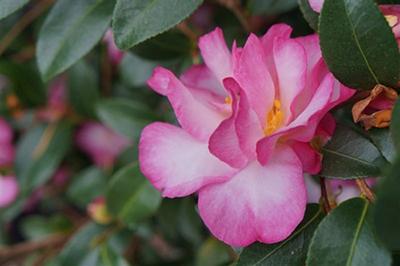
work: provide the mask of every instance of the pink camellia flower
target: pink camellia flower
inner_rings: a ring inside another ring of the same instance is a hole
[[[13,138],[13,133],[11,128],[9,125],[4,119],[0,118],[0,168],[2,167],[6,167],[12,165],[15,155],[15,150],[12,142]]]
[[[0,176],[0,208],[2,208],[6,207],[12,203],[17,197],[19,192],[19,187],[15,177],[11,176]]]
[[[48,91],[48,96],[47,105],[43,109],[39,110],[38,115],[39,119],[50,122],[53,122],[59,120],[66,113],[68,108],[67,103],[67,98],[66,91],[67,89],[66,84],[66,80],[64,76],[63,76],[54,80],[50,85]]]
[[[79,148],[90,156],[96,165],[100,167],[107,168],[111,167],[113,165],[116,158],[122,151],[128,147],[131,143],[126,137],[122,136],[111,129],[97,122],[86,122],[78,131],[76,137],[76,142]]]
[[[379,8],[385,17],[395,36],[399,45],[400,45],[400,5],[379,5]],[[309,0],[310,5],[313,10],[319,13],[321,12],[324,1],[325,0]]]
[[[339,84],[327,69],[322,59],[317,35],[291,39],[291,27],[280,24],[273,26],[261,39],[251,34],[243,48],[239,48],[234,44],[231,52],[225,43],[222,31],[218,28],[200,39],[199,45],[205,64],[192,67],[178,79],[169,71],[161,67],[156,68],[148,83],[153,90],[168,97],[181,127],[159,122],[148,125],[142,132],[139,147],[139,158],[141,171],[164,196],[170,198],[186,196],[198,191],[199,213],[206,225],[217,238],[233,246],[246,246],[256,241],[274,243],[282,240],[290,235],[303,218],[307,199],[303,175],[304,169],[319,169],[320,160],[307,160],[307,156],[317,153],[309,143],[313,140],[320,121],[331,108],[349,98],[355,92]]]
[[[104,42],[107,46],[108,55],[111,62],[115,65],[119,65],[122,60],[124,56],[124,52],[122,51],[116,46],[112,31],[111,29],[107,31],[103,39]]]

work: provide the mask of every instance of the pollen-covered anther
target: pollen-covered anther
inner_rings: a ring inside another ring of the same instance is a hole
[[[281,109],[281,104],[280,100],[274,100],[274,101],[272,109],[268,112],[264,129],[264,133],[266,136],[270,135],[276,131],[277,129],[281,127],[284,119],[284,114],[282,110]]]
[[[232,98],[229,96],[227,96],[227,98],[226,96],[224,100],[225,104],[230,104],[228,105],[232,104]]]

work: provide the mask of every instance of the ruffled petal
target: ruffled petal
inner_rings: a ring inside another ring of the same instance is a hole
[[[309,143],[301,142],[295,142],[290,145],[293,149],[302,163],[304,172],[315,175],[319,173],[321,169],[322,155],[313,149]]]
[[[216,28],[215,30],[201,37],[198,44],[204,61],[207,66],[221,83],[224,78],[232,76],[232,57],[224,39],[223,33],[220,28]]]
[[[206,143],[198,141],[182,129],[169,124],[157,122],[147,126],[142,132],[139,145],[139,156],[140,168],[143,173],[157,189],[161,191],[164,197],[179,197],[186,196],[195,192],[205,185],[224,181],[230,178],[236,171],[235,170],[212,155],[209,151]]]
[[[238,137],[236,130],[236,126],[235,122],[237,117],[238,108],[241,89],[233,78],[228,78],[224,80],[225,87],[231,92],[232,102],[232,112],[231,116],[222,122],[211,136],[209,140],[209,148],[210,152],[221,160],[225,162],[233,167],[238,168],[244,167],[247,163],[247,158],[243,153],[240,147]]]
[[[275,96],[275,88],[267,67],[265,63],[265,55],[260,40],[255,35],[251,34],[248,39],[241,53],[240,60],[237,66],[234,70],[234,76],[247,95],[250,106],[257,114],[261,123],[265,121],[267,112],[271,109]]]
[[[209,101],[211,96],[206,94],[205,92],[196,94],[183,85],[181,81],[177,79],[173,73],[166,69],[161,67],[159,67],[154,70],[152,77],[148,81],[148,85],[160,94],[167,96],[174,110],[176,116],[181,126],[196,138],[206,141],[219,124],[229,115],[216,108],[214,103]]]
[[[275,243],[285,239],[290,235],[303,218],[307,199],[301,164],[294,152],[287,145],[277,148],[273,157],[268,165],[262,166],[255,160],[226,182],[207,186],[199,191],[199,211],[203,220],[214,236],[228,244],[235,246],[245,246],[257,241],[268,243]]]
[[[279,98],[281,102],[283,111],[285,118],[285,124],[294,118],[292,110],[296,107],[294,101],[298,95],[302,92],[305,87],[307,64],[307,57],[304,48],[296,41],[292,39],[286,39],[276,38],[274,41],[274,45],[273,49],[275,65],[277,74],[279,93]]]
[[[227,96],[227,92],[224,88],[221,83],[211,72],[206,65],[202,64],[200,65],[195,65],[191,67],[182,74],[180,78],[183,84],[187,87],[210,92],[212,94],[216,94],[221,97],[223,97],[222,100]]]

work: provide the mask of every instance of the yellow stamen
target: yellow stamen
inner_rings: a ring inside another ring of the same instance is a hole
[[[224,100],[226,104],[232,104],[232,98],[229,96],[225,97],[225,100]]]
[[[281,104],[280,100],[274,100],[273,106],[271,110],[268,112],[266,122],[264,129],[264,133],[266,136],[270,135],[276,131],[282,124],[284,119],[284,114],[282,110],[281,109]]]
[[[391,15],[386,15],[385,18],[387,21],[390,27],[391,27],[395,26],[398,22],[398,20],[397,16]]]

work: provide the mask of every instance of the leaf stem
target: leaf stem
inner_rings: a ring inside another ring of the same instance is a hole
[[[21,18],[10,30],[3,38],[0,42],[0,55],[4,53],[4,52],[18,35],[38,17],[42,14],[47,10],[49,6],[53,4],[54,0],[42,0],[24,15]]]
[[[371,202],[375,201],[375,196],[374,194],[366,182],[365,179],[359,178],[360,179],[356,179],[356,183],[360,190],[362,194],[366,198]]]
[[[321,176],[320,177],[320,181],[321,195],[321,199],[322,203],[325,213],[329,213],[335,206],[332,206],[329,197],[326,185],[325,178]]]

